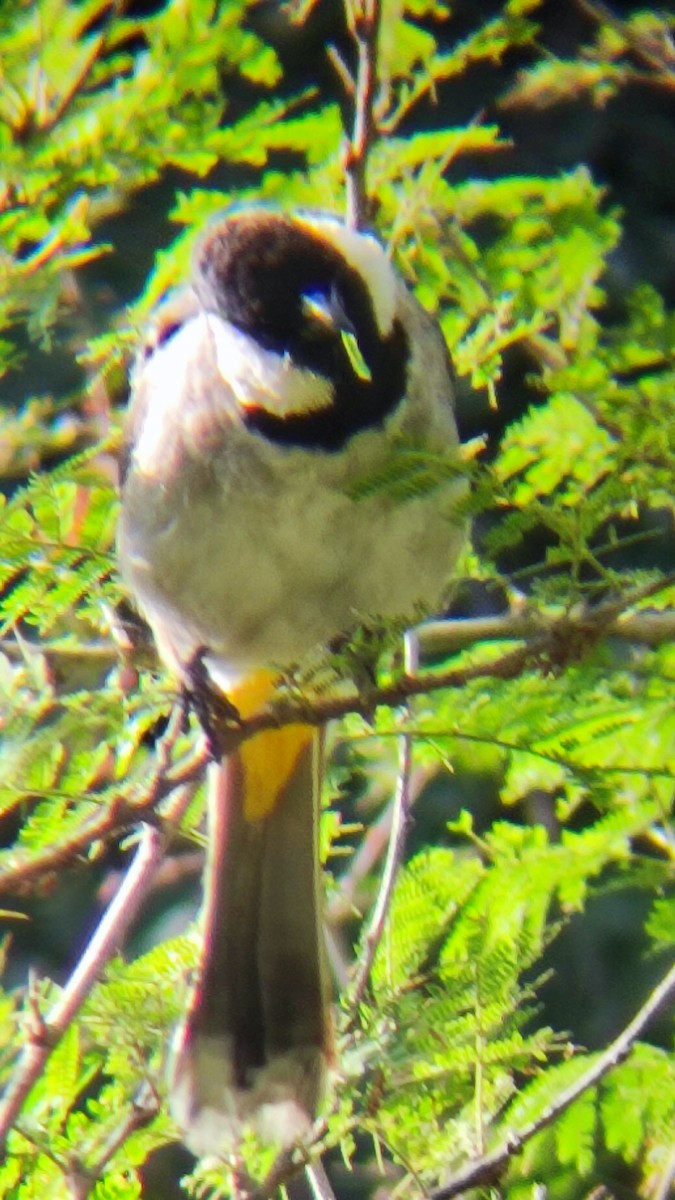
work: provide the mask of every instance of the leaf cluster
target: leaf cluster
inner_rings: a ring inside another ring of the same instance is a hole
[[[185,274],[194,241],[209,218],[234,202],[343,211],[344,97],[310,90],[288,95],[279,55],[257,30],[255,3],[169,0],[147,17],[111,0],[39,0],[0,11],[0,374],[19,398],[0,418],[0,701],[2,718],[0,879],[49,888],[54,848],[76,846],[70,865],[101,861],[104,836],[129,835],[157,768],[152,749],[169,706],[168,684],[147,668],[131,681],[115,647],[113,613],[123,595],[115,567],[115,463],[125,365],[146,312]],[[599,895],[645,896],[644,947],[662,962],[673,948],[673,647],[580,639],[513,678],[483,678],[412,701],[406,712],[347,718],[340,726],[326,800],[349,790],[353,822],[330,809],[323,828],[334,899],[343,890],[367,911],[374,879],[352,882],[359,856],[345,854],[357,828],[377,824],[396,783],[395,747],[403,729],[413,736],[416,791],[441,796],[442,829],[403,865],[357,1020],[346,992],[338,1084],[321,1143],[359,1171],[373,1157],[408,1196],[433,1188],[536,1116],[595,1059],[541,1013],[555,937],[589,916]],[[380,232],[401,271],[442,325],[462,387],[486,429],[511,400],[507,366],[515,352],[527,360],[526,399],[492,439],[475,438],[462,465],[473,485],[466,505],[477,532],[461,567],[478,587],[498,584],[513,608],[528,601],[548,616],[572,613],[601,596],[636,614],[672,611],[673,583],[644,601],[625,599],[664,573],[663,531],[672,530],[675,409],[675,316],[652,286],[640,282],[610,310],[608,261],[621,239],[621,214],[584,166],[553,176],[501,174],[493,168],[505,145],[497,123],[445,124],[442,98],[473,69],[489,72],[527,51],[534,64],[514,82],[505,102],[533,106],[585,89],[602,101],[638,69],[660,87],[668,75],[668,18],[648,11],[598,23],[597,39],[570,64],[538,55],[539,0],[506,0],[497,16],[453,36],[453,6],[426,0],[384,0],[376,126],[367,174]],[[162,940],[113,961],[50,1058],[9,1138],[0,1176],[0,1197],[140,1197],[148,1157],[178,1137],[163,1107],[165,1054],[196,954],[192,935]],[[646,1198],[665,1194],[675,1081],[665,1045],[645,1042],[525,1147],[500,1182],[502,1195],[575,1197],[618,1176]],[[84,266],[113,253],[101,231],[155,183],[168,190],[177,238],[158,253],[144,291],[127,310],[110,312],[102,334],[89,318]],[[457,474],[458,461],[401,443],[385,473],[355,482],[354,497],[385,489],[402,504]],[[61,991],[45,982],[36,994],[10,987],[0,995],[0,1080],[8,1084],[37,1008],[47,1014]],[[22,377],[36,347],[66,346],[85,380],[62,388],[48,376],[41,396]],[[183,1185],[186,1194],[231,1194],[227,1171],[203,1163]],[[338,656],[340,670],[374,673],[367,625]],[[512,642],[480,642],[452,657],[457,668],[496,662]],[[272,1151],[249,1140],[242,1150],[247,1169],[258,1179],[270,1168]],[[199,796],[184,823],[184,837],[198,841]],[[342,940],[358,954],[364,922],[359,915]],[[466,157],[489,164],[484,177],[461,175]],[[317,4],[288,5],[293,20],[311,20]],[[626,552],[645,543],[656,550],[646,564]],[[544,555],[525,553],[543,535]]]

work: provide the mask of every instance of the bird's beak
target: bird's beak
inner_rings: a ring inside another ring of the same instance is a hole
[[[348,317],[336,293],[327,294],[310,292],[303,295],[302,302],[305,313],[325,326],[339,333],[354,373],[365,382],[372,382],[372,374],[362,354],[353,324]]]

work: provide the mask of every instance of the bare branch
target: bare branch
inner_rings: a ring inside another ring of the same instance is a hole
[[[466,1190],[495,1182],[514,1156],[518,1154],[533,1137],[551,1124],[587,1091],[595,1086],[629,1055],[635,1043],[657,1012],[675,993],[675,963],[663,979],[651,993],[645,1003],[633,1019],[587,1071],[574,1083],[559,1093],[556,1099],[536,1118],[519,1131],[510,1135],[501,1146],[475,1160],[457,1173],[446,1185],[432,1192],[430,1200],[451,1200]]]
[[[517,640],[530,638],[546,629],[551,629],[554,623],[535,610],[526,610],[522,612],[512,612],[499,616],[457,620],[441,620],[429,623],[420,628],[418,635],[422,657],[449,655],[481,642]],[[656,646],[675,639],[675,611],[670,610],[656,613],[639,612],[617,617],[608,621],[604,631],[605,636],[645,645]]]
[[[344,157],[347,192],[347,225],[357,230],[367,224],[371,216],[371,203],[367,192],[366,175],[369,152],[376,135],[374,110],[378,89],[378,75],[377,64],[379,35],[381,20],[381,0],[346,0],[346,10],[349,28],[355,43],[357,52],[357,70],[353,86],[354,122],[351,137],[346,147]]]
[[[315,1162],[308,1164],[305,1168],[305,1174],[311,1190],[314,1200],[335,1200],[335,1194],[332,1188],[321,1159],[317,1158]]]
[[[80,1009],[104,967],[120,946],[152,883],[154,875],[163,858],[172,830],[181,820],[192,796],[192,788],[184,785],[175,789],[164,830],[148,825],[143,825],[139,846],[126,876],[115,897],[104,914],[88,946],[60,996],[44,1019],[33,1004],[27,1041],[0,1109],[0,1144],[4,1141],[34,1083],[38,1078],[49,1056]]]
[[[410,812],[410,787],[412,756],[412,741],[410,735],[404,734],[400,740],[400,762],[396,794],[393,801],[391,827],[388,849],[378,895],[362,943],[362,948],[354,978],[349,1003],[350,1014],[347,1029],[353,1025],[361,1001],[367,988],[376,952],[384,931],[396,881],[403,857]]]

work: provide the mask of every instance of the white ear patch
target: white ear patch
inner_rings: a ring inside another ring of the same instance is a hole
[[[237,410],[261,409],[278,418],[307,415],[332,408],[334,397],[330,380],[307,369],[296,367],[290,357],[266,350],[253,339],[215,314],[202,312],[192,317],[145,362],[136,369],[133,386],[140,396],[149,396],[152,402],[142,406],[143,416],[137,430],[133,453],[136,466],[145,475],[162,478],[183,454],[207,444],[213,424],[237,420]]]
[[[242,409],[262,409],[274,416],[283,417],[301,416],[332,408],[333,390],[329,380],[308,370],[295,366],[289,355],[282,355],[264,349],[254,339],[213,314],[202,315],[214,350],[218,371],[225,387],[232,392]]]
[[[357,232],[346,227],[336,219],[303,214],[299,219],[307,226],[337,249],[352,268],[363,278],[371,297],[375,316],[380,334],[385,337],[390,333],[393,322],[396,306],[397,280],[394,270],[383,248],[375,238],[368,234]]]

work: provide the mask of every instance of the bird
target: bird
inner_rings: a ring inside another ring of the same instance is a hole
[[[330,215],[241,205],[212,220],[198,239],[188,280],[152,316],[132,369],[122,471],[118,550],[121,573],[135,604],[152,631],[160,659],[189,693],[198,675],[244,719],[270,701],[280,676],[354,629],[365,616],[411,619],[438,608],[465,537],[461,466],[436,488],[398,497],[386,488],[361,486],[391,468],[401,444],[448,458],[459,452],[452,366],[440,326],[415,298],[377,237]],[[170,1106],[187,1146],[197,1155],[228,1154],[248,1126],[269,1142],[288,1145],[311,1127],[335,1066],[328,971],[322,931],[317,832],[323,743],[313,728],[300,723],[260,732],[208,768],[209,826],[202,920],[203,944],[190,999],[174,1038],[169,1081]]]

